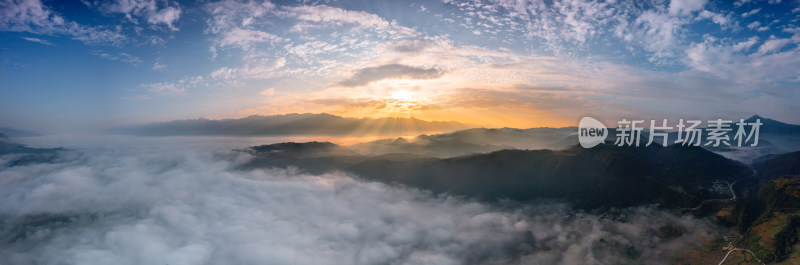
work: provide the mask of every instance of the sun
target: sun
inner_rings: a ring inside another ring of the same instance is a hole
[[[390,97],[388,98],[404,101],[412,101],[415,99],[414,95],[411,91],[405,90],[400,90],[396,91],[392,91]]]
[[[390,95],[382,100],[385,102],[387,110],[393,113],[399,114],[400,113],[407,113],[419,109],[423,106],[423,100],[418,97],[414,92],[407,90],[402,89],[398,90],[390,91]]]

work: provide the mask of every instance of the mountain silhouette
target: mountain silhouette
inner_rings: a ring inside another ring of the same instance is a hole
[[[616,207],[655,203],[676,206],[688,206],[719,195],[705,189],[716,181],[731,180],[750,175],[750,170],[743,164],[726,158],[699,147],[669,146],[652,145],[648,147],[620,147],[612,145],[602,145],[587,149],[576,146],[565,150],[502,150],[484,154],[478,154],[448,158],[436,158],[414,154],[373,156],[367,155],[339,155],[297,156],[289,152],[274,152],[278,145],[266,145],[243,150],[254,154],[254,158],[241,166],[245,168],[273,167],[284,168],[291,166],[316,174],[335,171],[346,171],[363,178],[429,190],[434,192],[471,197],[491,201],[509,199],[517,201],[526,201],[544,198],[561,199],[574,202],[583,207]],[[258,150],[274,150],[266,153]]]
[[[8,127],[0,127],[0,133],[6,136],[7,137],[29,137],[40,136],[42,135],[33,132],[21,130],[16,129]]]
[[[324,113],[320,114],[304,113],[306,114],[291,114],[267,116],[254,115],[238,119],[222,119],[218,120],[202,119],[184,120],[120,127],[112,129],[113,133],[147,136],[177,136],[220,135],[237,136],[260,135],[405,135],[432,132],[450,131],[467,128],[469,126],[456,122],[426,121],[413,118],[389,118],[369,119],[347,118]]]
[[[377,155],[391,153],[411,153],[429,156],[444,157],[467,155],[477,153],[484,153],[506,149],[562,149],[578,143],[576,137],[574,141],[568,136],[577,132],[577,127],[566,127],[564,128],[535,128],[525,129],[503,128],[475,128],[440,134],[430,135],[421,135],[411,138],[388,138],[354,145],[351,147],[366,154]]]
[[[768,118],[765,118],[758,115],[755,115],[745,120],[745,122],[749,123],[753,123],[759,120],[763,124],[760,129],[760,132],[766,134],[789,135],[800,136],[800,125],[797,125],[785,123]]]

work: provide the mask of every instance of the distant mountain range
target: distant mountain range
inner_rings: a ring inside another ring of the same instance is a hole
[[[328,114],[288,114],[271,116],[251,116],[239,119],[210,120],[206,119],[182,120],[116,128],[112,132],[143,136],[208,136],[212,135],[241,136],[318,135],[347,136],[376,135],[392,136],[421,134],[416,137],[388,138],[354,145],[349,147],[363,154],[376,155],[395,153],[406,153],[443,158],[508,149],[547,149],[558,150],[574,145],[578,142],[577,127],[516,129],[512,128],[473,128],[457,122],[433,122],[410,118],[392,118],[368,119],[346,118]],[[718,147],[706,146],[704,137],[702,147],[730,158],[742,161],[749,164],[756,158],[769,154],[776,154],[800,150],[800,125],[789,124],[755,115],[745,120],[750,123],[759,118],[763,124],[760,128],[758,147],[745,146],[741,148],[722,146]],[[616,128],[610,128],[605,143],[613,143],[616,136]],[[641,134],[640,145],[644,146],[649,138],[646,130]],[[668,146],[678,138],[676,132],[670,132]],[[735,128],[728,135],[732,144]],[[422,134],[431,132],[446,132],[438,134]],[[657,137],[656,142],[662,141]]]
[[[489,152],[506,149],[546,149],[559,150],[578,144],[577,127],[564,127],[562,128],[535,128],[525,129],[503,128],[496,129],[476,128],[434,135],[422,135],[412,138],[389,138],[353,145],[352,148],[366,154],[376,155],[390,153],[411,153],[439,157],[448,157]],[[759,118],[763,124],[759,136],[759,144],[755,147],[745,146],[741,148],[723,146],[715,147],[705,144],[707,139],[703,138],[701,147],[749,164],[756,158],[769,154],[776,154],[800,150],[800,125],[788,124],[754,115],[745,122],[753,122]],[[606,140],[606,144],[613,144],[616,139],[616,128],[609,128]],[[640,146],[645,146],[649,138],[648,130],[644,129],[639,140]],[[667,145],[673,144],[677,137],[677,132],[670,132]],[[731,144],[735,145],[733,138],[735,129],[728,134]],[[662,139],[656,136],[654,143],[661,143]]]
[[[722,146],[718,147],[704,146],[705,148],[731,158],[748,163],[755,162],[756,159],[770,154],[778,154],[800,150],[800,125],[789,124],[755,115],[745,120],[748,123],[753,123],[758,119],[762,124],[759,129],[759,142],[757,146],[753,147],[749,145],[753,140],[742,147],[730,146],[732,147]],[[733,130],[727,134],[730,139],[730,144],[735,145],[734,137],[737,127],[733,124]],[[737,119],[734,123],[739,121]]]
[[[296,135],[320,135],[343,136],[378,135],[393,136],[422,134],[413,138],[389,138],[353,146],[358,150],[369,154],[392,153],[415,153],[443,157],[495,151],[509,148],[526,149],[561,149],[577,143],[577,127],[549,128],[545,127],[524,129],[510,128],[472,128],[468,125],[452,121],[427,121],[414,118],[348,118],[324,113],[316,114],[306,113],[265,116],[254,115],[238,119],[193,119],[115,127],[109,130],[111,133],[144,136],[273,136]],[[789,124],[755,115],[745,121],[750,122],[760,119],[763,124],[761,128],[759,146],[741,154],[741,150],[724,147],[705,147],[713,151],[722,153],[747,162],[764,155],[800,150],[800,125]],[[10,137],[25,137],[42,136],[36,133],[7,127],[0,127],[0,134]],[[610,128],[606,142],[613,142],[615,138],[615,128]],[[646,129],[642,135],[642,144],[647,142]],[[676,132],[670,132],[670,138],[673,142],[676,138]],[[427,135],[432,132],[441,134]],[[733,138],[734,131],[728,137]]]
[[[762,117],[758,115],[755,115],[745,120],[746,122],[751,123],[755,122],[758,118],[763,125],[761,127],[761,133],[767,134],[784,135],[791,135],[800,136],[800,125],[789,124],[778,121],[771,119]]]
[[[3,133],[0,133],[0,160],[0,168],[7,166],[9,167],[40,163],[48,163],[56,160],[61,152],[65,151],[67,149],[59,148],[31,148],[8,139]]]
[[[2,134],[6,136],[7,137],[29,137],[40,136],[42,135],[33,132],[21,130],[16,129],[7,127],[0,127],[0,134]]]
[[[456,122],[425,121],[414,118],[381,118],[377,119],[361,118],[348,118],[327,114],[307,114],[291,114],[268,116],[250,116],[239,119],[227,119],[215,120],[205,119],[183,120],[115,128],[111,131],[116,133],[146,136],[181,136],[218,135],[239,136],[262,135],[404,135],[437,132],[451,131],[468,128],[469,126]]]
[[[734,246],[750,249],[761,261],[785,264],[800,264],[800,204],[800,150],[800,125],[793,125],[754,115],[746,122],[762,121],[758,147],[700,147],[673,145],[663,147],[657,144],[644,148],[648,134],[642,133],[641,147],[621,147],[613,145],[616,129],[610,128],[606,144],[587,149],[577,146],[577,128],[488,129],[478,128],[433,135],[422,135],[411,138],[390,138],[343,147],[330,143],[288,143],[258,146],[243,151],[254,154],[252,160],[242,164],[241,168],[290,167],[316,174],[335,171],[348,172],[361,178],[404,185],[434,192],[492,201],[524,203],[531,200],[556,199],[568,201],[579,207],[601,209],[654,203],[671,210],[690,211],[699,216],[706,216],[720,225],[730,227],[741,236],[734,240]],[[675,134],[670,133],[670,140],[674,142]],[[548,150],[522,150],[518,149],[552,149]],[[708,256],[718,255],[709,251]]]
[[[314,174],[344,172],[359,178],[421,189],[438,194],[446,194],[491,202],[523,204],[543,199],[565,201],[590,211],[651,204],[674,211],[691,212],[737,231],[740,237],[733,239],[734,245],[752,250],[755,256],[766,262],[784,261],[788,264],[800,264],[800,191],[800,151],[785,152],[800,147],[800,126],[755,116],[747,120],[762,119],[759,147],[719,148],[654,144],[648,147],[620,147],[613,144],[615,129],[610,129],[607,143],[588,149],[577,146],[577,127],[516,129],[508,128],[493,129],[479,128],[408,138],[389,138],[344,147],[330,142],[282,143],[256,146],[235,151],[249,153],[248,160],[237,160],[237,169],[246,170],[257,168],[295,168],[299,171]],[[229,135],[232,130],[236,135],[323,134],[352,133],[351,129],[382,131],[378,122],[385,124],[394,132],[415,130],[404,123],[439,129],[457,127],[461,124],[427,122],[414,119],[352,119],[323,114],[292,114],[275,116],[255,116],[232,120],[193,120],[151,124],[126,129],[144,135]],[[32,148],[15,143],[0,132],[0,167],[13,167],[33,164],[58,162],[67,150]],[[758,158],[737,161],[731,158],[757,156]]]
[[[476,128],[447,133],[432,135],[421,135],[411,138],[397,138],[383,139],[354,145],[350,147],[365,154],[377,155],[391,153],[410,153],[429,156],[442,157],[448,157],[480,153],[485,153],[505,149],[562,149],[577,143],[577,137],[569,137],[577,132],[577,127],[566,127],[562,128],[537,128],[525,129],[503,128],[496,129]]]
[[[483,136],[496,133],[500,135],[522,133],[531,131],[504,130],[488,132],[484,129],[469,130],[466,136],[478,133],[481,137],[473,139],[458,133],[421,137],[425,144],[408,146],[402,138],[380,143],[379,146],[414,151],[418,153],[403,153],[363,154],[355,149],[363,146],[347,147],[325,142],[287,143],[257,146],[238,151],[250,153],[253,158],[239,165],[240,169],[247,170],[255,168],[295,168],[303,172],[318,174],[329,172],[346,172],[360,178],[427,190],[439,194],[462,196],[490,202],[511,203],[524,203],[544,199],[553,199],[567,201],[580,208],[595,210],[651,204],[673,211],[692,212],[738,232],[740,236],[721,243],[726,246],[732,241],[734,246],[752,250],[755,256],[767,263],[785,261],[779,264],[797,264],[800,259],[800,175],[800,151],[761,157],[751,167],[701,147],[674,145],[665,147],[655,144],[648,147],[622,147],[606,144],[587,149],[576,146],[562,150],[524,150],[510,149],[446,158],[431,157],[425,148],[441,145],[435,140],[446,139],[445,143],[472,142],[486,141]],[[718,256],[720,247],[713,242],[696,249],[704,256]],[[475,144],[466,146],[483,148]]]
[[[652,145],[646,148],[624,147],[604,145],[589,149],[577,147],[560,151],[544,150],[506,150],[449,158],[434,158],[421,155],[407,154],[359,155],[346,148],[330,143],[288,143],[259,146],[246,150],[254,155],[254,159],[242,165],[243,168],[271,167],[294,167],[316,174],[332,171],[347,171],[364,178],[406,185],[438,192],[494,200],[509,199],[524,201],[540,198],[555,198],[568,200],[587,207],[612,207],[654,203],[686,207],[719,195],[707,190],[716,181],[732,180],[751,175],[750,170],[744,165],[698,147],[668,146]]]

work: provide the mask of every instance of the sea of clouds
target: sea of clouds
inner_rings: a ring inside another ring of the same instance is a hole
[[[709,222],[643,207],[616,212],[615,218],[576,213],[561,203],[536,203],[514,206],[482,203],[470,199],[431,194],[420,190],[364,180],[344,173],[305,175],[290,169],[268,169],[242,170],[236,167],[250,158],[248,154],[203,143],[171,145],[165,142],[131,141],[65,150],[54,162],[12,166],[6,163],[11,156],[0,157],[0,264],[399,264],[617,264],[635,261],[647,264],[669,264],[669,258],[707,238],[715,231]]]

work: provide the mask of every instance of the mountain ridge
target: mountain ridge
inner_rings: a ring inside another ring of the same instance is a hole
[[[245,151],[254,155],[253,159],[243,164],[242,169],[270,167],[286,168],[292,166],[313,174],[337,171],[349,172],[366,179],[402,184],[435,192],[493,200],[509,199],[523,201],[540,198],[566,199],[587,207],[621,207],[649,203],[657,203],[685,207],[717,195],[697,186],[711,186],[714,181],[739,179],[752,173],[742,164],[699,147],[669,146],[652,145],[648,147],[620,147],[612,145],[601,145],[587,149],[577,147],[561,150],[530,150],[508,149],[479,154],[442,158],[415,156],[396,158],[347,153],[342,155],[328,152],[333,144],[310,143],[301,148],[293,143],[258,146]],[[305,150],[305,154],[299,155],[288,152],[275,152],[282,146]],[[323,147],[317,155],[309,155],[308,150],[316,146]],[[266,153],[258,150],[271,150]]]
[[[203,118],[197,119],[177,120],[111,128],[112,133],[145,136],[170,136],[227,135],[236,136],[259,135],[404,135],[420,133],[450,131],[469,128],[467,124],[451,121],[428,121],[412,118],[389,117],[383,118],[355,118],[343,117],[325,113],[292,113],[288,114],[266,116],[254,115],[236,119],[221,119],[217,120]]]

